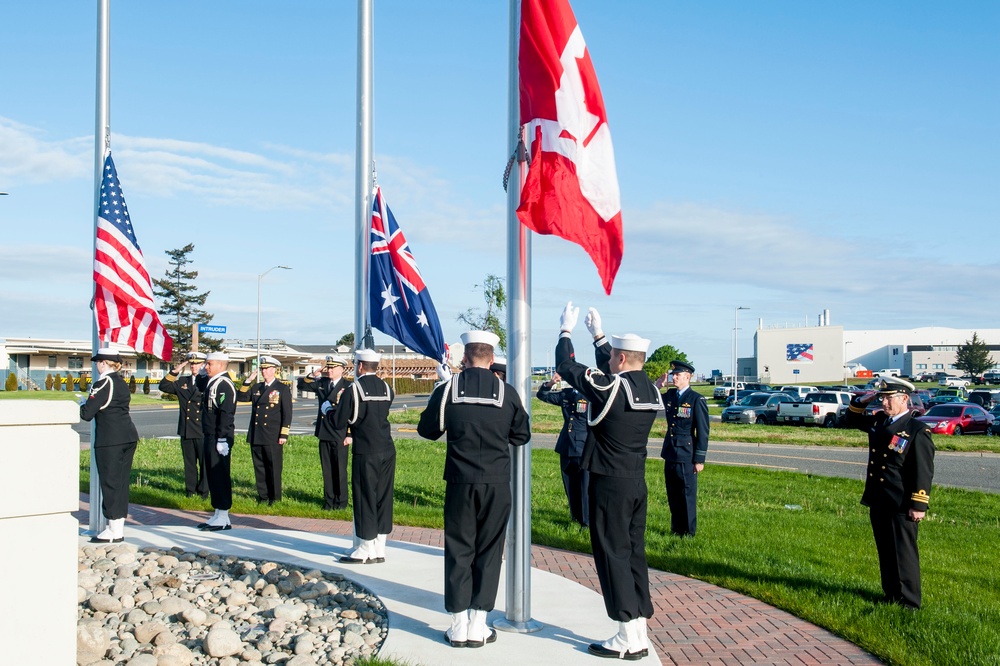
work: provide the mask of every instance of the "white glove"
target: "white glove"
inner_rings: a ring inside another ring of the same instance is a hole
[[[585,318],[585,325],[595,340],[604,336],[602,329],[601,317],[595,307],[590,307]]]
[[[441,381],[446,381],[452,378],[452,372],[450,368],[447,364],[442,363],[437,366],[436,371],[438,376]]]
[[[86,404],[89,398],[89,396],[83,396],[80,394],[76,394],[77,401],[79,406],[81,406],[81,407]]]
[[[223,456],[229,456],[230,448],[226,439],[218,439],[216,447],[219,454]]]
[[[329,410],[333,408],[333,406],[329,400],[323,402],[320,406],[320,412],[325,416]]]
[[[579,311],[579,307],[573,307],[572,301],[569,301],[565,307],[560,317],[560,331],[567,332],[571,332],[576,325],[578,319]]]

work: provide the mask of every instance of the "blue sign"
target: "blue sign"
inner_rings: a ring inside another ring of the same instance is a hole
[[[793,369],[793,374],[800,374],[800,369]]]
[[[226,326],[221,326],[205,324],[198,324],[198,333],[206,333],[225,334],[227,330]]]

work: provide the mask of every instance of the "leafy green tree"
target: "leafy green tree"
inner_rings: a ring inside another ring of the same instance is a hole
[[[506,352],[507,342],[504,315],[507,298],[505,287],[503,280],[494,274],[488,274],[482,284],[474,287],[482,287],[486,308],[485,312],[481,312],[478,308],[471,308],[457,317],[458,321],[464,323],[477,330],[487,330],[496,334],[499,338],[499,346],[501,351]]]
[[[972,339],[966,341],[965,345],[960,345],[957,350],[955,366],[974,376],[980,376],[994,366],[988,345],[978,337],[978,333],[974,332]]]
[[[681,352],[671,345],[667,344],[657,348],[647,359],[643,369],[652,380],[656,380],[669,370],[669,365],[672,360],[679,360],[685,362],[689,362],[685,353]]]
[[[154,294],[161,300],[160,313],[164,324],[173,339],[173,361],[179,361],[191,348],[192,339],[191,332],[192,324],[212,322],[213,315],[202,309],[211,291],[198,293],[194,282],[198,276],[198,271],[187,268],[192,262],[190,256],[195,247],[192,242],[182,248],[164,251],[169,258],[170,268],[166,271],[164,279],[153,279]],[[223,340],[199,335],[199,351],[218,351],[222,349]],[[154,359],[151,355],[145,355],[146,360]]]
[[[343,335],[336,343],[338,347],[343,345],[352,348],[354,347],[354,342],[355,336],[353,332],[350,332]]]

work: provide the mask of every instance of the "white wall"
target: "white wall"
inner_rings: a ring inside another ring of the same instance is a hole
[[[78,522],[70,514],[79,507],[79,437],[69,426],[78,421],[78,407],[75,402],[0,400],[0,455],[5,463],[0,467],[0,486],[3,490],[0,513],[0,570],[5,572],[4,606],[9,609],[0,625],[0,642],[3,646],[3,662],[11,664],[38,664],[38,644],[24,637],[35,636],[43,629],[45,662],[53,664],[76,664]]]

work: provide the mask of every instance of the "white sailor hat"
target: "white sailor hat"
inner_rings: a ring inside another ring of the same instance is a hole
[[[499,345],[499,337],[495,334],[489,331],[477,330],[472,330],[466,332],[461,335],[461,340],[464,345],[472,344],[476,343],[485,344],[495,348]]]
[[[260,359],[260,365],[261,369],[272,367],[277,368],[281,368],[281,363],[275,358],[271,356],[261,356]]]
[[[222,361],[229,362],[229,356],[224,352],[211,352],[207,354],[205,361]]]
[[[187,354],[187,360],[192,363],[204,363],[206,359],[206,354],[200,352],[194,351]]]
[[[876,385],[878,391],[878,395],[883,396],[891,395],[899,393],[905,394],[909,394],[916,388],[913,384],[900,378],[894,377],[885,377],[879,379]]]
[[[344,366],[349,365],[346,359],[339,355],[333,354],[335,355],[327,355],[325,358],[325,367],[330,368]]]
[[[637,335],[629,333],[622,336],[612,336],[612,348],[617,350],[626,351],[635,351],[644,353],[648,350],[651,340],[642,338]]]
[[[363,362],[379,362],[381,357],[379,353],[371,349],[358,349],[355,353],[355,360]]]
[[[118,363],[122,363],[122,359],[118,351],[106,347],[104,348],[100,348],[96,354],[91,359],[91,361],[109,361]]]

